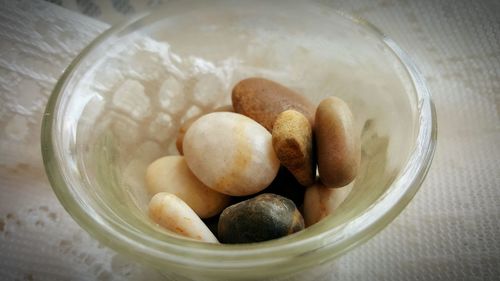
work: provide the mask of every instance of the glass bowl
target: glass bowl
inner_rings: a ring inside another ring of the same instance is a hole
[[[42,149],[45,168],[54,191],[65,208],[81,226],[97,239],[119,252],[127,254],[157,269],[173,279],[216,280],[261,280],[294,276],[300,280],[315,280],[320,273],[328,272],[334,258],[373,236],[397,216],[416,193],[429,168],[436,142],[436,117],[430,95],[422,76],[408,57],[395,43],[366,21],[346,15],[314,1],[171,1],[162,9],[106,31],[81,52],[60,78],[47,105],[42,128]],[[230,103],[231,88],[241,79],[258,76],[277,81],[307,96],[316,104],[332,94],[348,102],[355,116],[355,126],[361,137],[362,153],[360,173],[353,184],[351,193],[335,213],[305,230],[283,238],[265,242],[241,245],[206,244],[186,239],[162,229],[148,219],[146,209],[149,198],[144,187],[144,175],[147,165],[160,156],[176,154],[175,142],[177,129],[186,120]]]

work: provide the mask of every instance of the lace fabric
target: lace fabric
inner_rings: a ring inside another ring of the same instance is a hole
[[[1,1],[0,7],[0,189],[2,193],[0,199],[0,280],[90,280],[159,279],[159,275],[153,271],[142,267],[98,243],[76,224],[61,206],[51,189],[44,172],[40,151],[40,128],[44,107],[55,83],[66,67],[77,54],[84,47],[97,35],[108,28],[107,24],[82,16],[48,3],[39,1]]]

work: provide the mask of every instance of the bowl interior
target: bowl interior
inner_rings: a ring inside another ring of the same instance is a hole
[[[52,132],[53,148],[65,182],[64,188],[54,184],[56,191],[63,188],[85,208],[88,218],[106,228],[118,227],[154,240],[174,241],[181,240],[156,226],[147,218],[146,209],[149,198],[144,186],[145,169],[154,160],[162,156],[178,154],[175,143],[179,126],[190,117],[199,116],[221,106],[230,104],[231,88],[241,79],[258,76],[277,81],[308,97],[316,104],[332,94],[346,100],[354,114],[356,128],[362,139],[361,169],[349,196],[336,213],[320,224],[330,227],[341,225],[364,213],[386,193],[405,166],[414,148],[420,124],[418,102],[413,81],[401,60],[383,40],[383,36],[359,22],[317,4],[296,2],[292,4],[243,1],[219,1],[209,4],[204,1],[179,3],[175,1],[165,9],[120,27],[116,27],[100,38],[79,57],[56,92]]]

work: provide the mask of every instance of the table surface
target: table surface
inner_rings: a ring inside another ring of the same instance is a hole
[[[478,1],[342,0],[322,0],[331,6],[366,18],[395,40],[414,60],[426,78],[436,106],[438,118],[438,146],[432,167],[419,192],[402,214],[377,236],[338,259],[332,274],[320,280],[495,280],[500,273],[500,1]],[[52,88],[64,69],[84,46],[112,24],[148,7],[144,1],[109,1],[100,6],[91,1],[51,1],[64,7],[46,2],[22,0],[16,1],[0,0],[0,276],[1,280],[162,280],[158,273],[104,247],[79,227],[64,210],[53,193],[44,173],[40,152],[39,133],[43,109]],[[163,1],[148,1],[149,5],[156,5]]]

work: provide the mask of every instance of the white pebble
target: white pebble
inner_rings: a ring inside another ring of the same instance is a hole
[[[319,182],[307,188],[305,193],[303,209],[304,211],[304,220],[307,227],[312,225],[318,222],[336,210],[346,198],[352,190],[352,183],[346,186],[339,188],[331,188],[324,186],[322,183]]]
[[[264,127],[251,119],[240,114],[229,112],[214,112],[201,117],[190,126],[185,135],[183,142],[183,150],[187,164],[192,172],[207,186],[222,193],[235,196],[240,196],[254,194],[266,188],[274,179],[278,171],[280,163],[275,154],[272,144],[272,136]]]
[[[186,203],[176,196],[166,192],[155,194],[149,204],[149,215],[152,220],[161,226],[173,232],[189,238],[211,243],[218,243],[218,240],[203,222],[196,214]]]
[[[152,195],[162,192],[168,192],[174,194],[184,201],[194,210],[196,214],[202,218],[209,218],[221,212],[229,203],[229,196],[210,189],[197,179],[193,173],[189,169],[185,161],[183,156],[166,156],[155,161],[147,167],[146,176],[146,185],[148,192]]]

